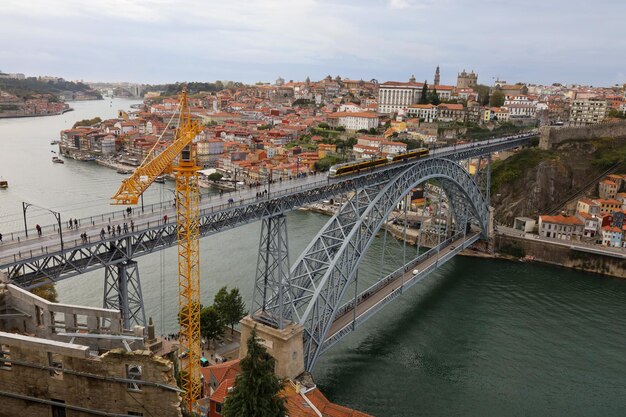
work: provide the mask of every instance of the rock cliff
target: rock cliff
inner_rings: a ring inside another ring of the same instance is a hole
[[[496,221],[508,224],[513,222],[514,217],[525,216],[536,218],[563,203],[617,162],[626,160],[626,139],[617,139],[608,138],[588,141],[568,141],[558,144],[554,149],[549,151],[533,148],[524,150],[505,160],[494,163],[492,173],[492,187],[491,200],[495,210]],[[598,189],[593,186],[589,192],[593,195]]]

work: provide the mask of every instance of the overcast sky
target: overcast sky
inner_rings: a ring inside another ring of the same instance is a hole
[[[496,76],[512,83],[520,81],[549,84],[555,82],[609,85],[626,82],[626,0],[332,0],[0,0],[0,70],[35,75],[58,75],[70,80],[160,82],[230,80],[246,82],[273,81],[280,75],[287,80],[319,79],[329,74],[355,79],[406,80],[413,74],[420,80],[432,81],[435,67],[440,64],[443,83],[455,83],[457,72],[464,69],[477,71],[480,83],[491,84]]]

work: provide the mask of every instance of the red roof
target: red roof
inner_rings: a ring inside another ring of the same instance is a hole
[[[555,216],[540,216],[540,220],[543,222],[550,223],[562,224],[571,225],[583,225],[584,223],[583,221],[574,216],[564,216],[559,214]]]
[[[228,389],[234,386],[235,377],[223,380],[218,387],[210,397],[210,400],[220,403],[223,403],[228,393]]]

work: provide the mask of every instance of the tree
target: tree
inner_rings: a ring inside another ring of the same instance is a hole
[[[256,339],[256,328],[254,328],[247,342],[247,355],[240,361],[241,373],[236,377],[232,391],[226,397],[222,411],[223,417],[282,417],[288,414],[283,399],[279,396],[282,386],[282,382],[274,373],[275,360],[268,354],[266,350]]]
[[[376,128],[373,127],[369,129],[368,133],[371,135],[376,135],[378,132]]]
[[[214,304],[217,311],[224,323],[231,325],[231,334],[234,334],[234,325],[245,316],[246,312],[245,305],[239,292],[238,288],[234,288],[229,292],[227,291],[227,287],[223,286],[214,297]]]
[[[57,294],[56,289],[53,283],[49,283],[35,288],[29,291],[32,293],[48,301],[53,302],[58,302]]]
[[[75,128],[81,126],[92,126],[101,122],[102,121],[100,117],[96,117],[92,119],[84,119],[76,122],[73,126],[73,128]]]
[[[489,86],[482,84],[478,84],[474,89],[478,94],[479,99],[479,103],[483,106],[487,105],[489,102],[489,93],[490,89]]]
[[[436,89],[434,89],[428,93],[428,103],[435,105],[437,105],[441,103],[441,101],[437,92]]]
[[[201,335],[209,341],[209,347],[211,341],[214,340],[223,335],[224,331],[224,323],[221,318],[217,310],[214,305],[212,305],[202,309],[200,313],[200,329]]]
[[[222,179],[223,177],[223,175],[221,173],[215,172],[208,175],[208,179],[214,182],[216,182]]]
[[[322,122],[318,124],[318,128],[323,129],[329,129],[330,127],[328,123]]]
[[[426,81],[425,81],[423,86],[422,89],[419,101],[419,104],[428,104],[429,100],[428,99],[428,87]]]
[[[504,103],[505,99],[504,94],[501,90],[495,90],[492,94],[490,98],[489,103],[491,107],[501,107]]]

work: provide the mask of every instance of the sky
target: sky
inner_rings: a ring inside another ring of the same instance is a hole
[[[496,78],[512,83],[519,82],[550,84],[555,82],[607,86],[626,83],[626,0],[333,0],[1,0],[0,7],[0,71],[59,76],[69,80],[156,83],[183,81],[233,80],[246,83],[273,82],[280,76],[287,80],[318,80],[328,75],[353,79],[406,81],[411,76],[432,82],[436,65],[441,66],[441,84],[455,84],[457,73],[464,69],[477,71],[480,83],[491,85]]]

